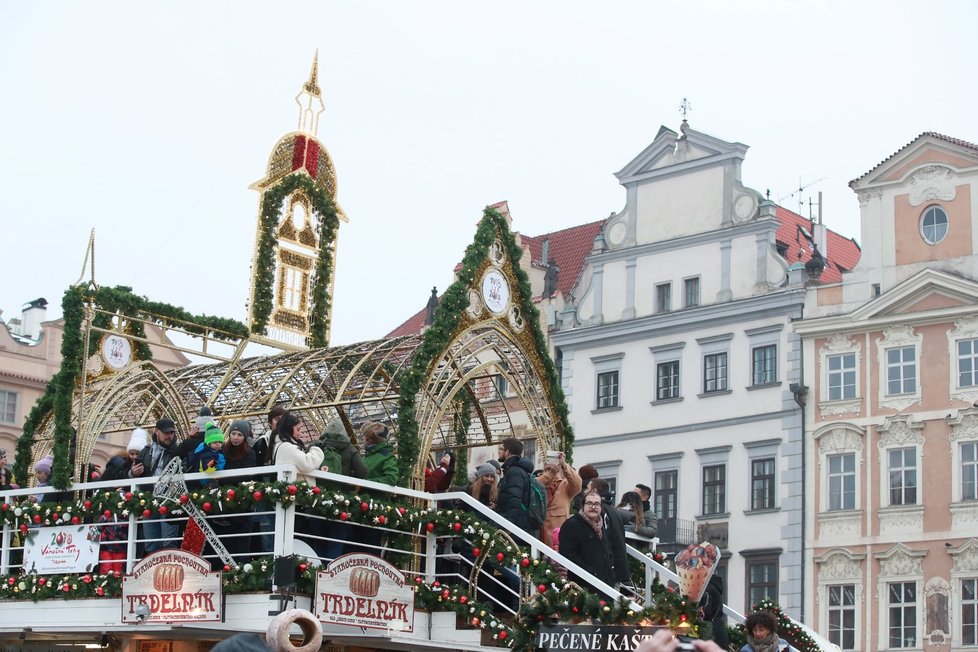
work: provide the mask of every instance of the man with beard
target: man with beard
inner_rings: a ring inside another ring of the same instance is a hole
[[[175,425],[172,419],[162,417],[156,424],[151,443],[140,451],[129,470],[128,476],[135,478],[158,476],[162,474],[166,466],[177,455]],[[174,546],[180,533],[178,524],[168,520],[158,514],[142,520],[143,538],[145,542],[145,553]]]
[[[531,530],[528,513],[529,508],[528,499],[531,481],[530,474],[533,470],[533,465],[532,461],[522,457],[524,447],[522,442],[513,437],[503,440],[499,447],[499,460],[502,464],[503,476],[499,486],[499,495],[496,509],[497,513],[535,537],[539,533]]]

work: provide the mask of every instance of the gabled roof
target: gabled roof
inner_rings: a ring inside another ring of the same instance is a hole
[[[908,309],[917,312],[929,309],[954,309],[960,306],[970,310],[978,301],[978,285],[974,281],[932,268],[925,268],[880,296],[875,298],[854,311],[851,315],[853,321],[858,321],[889,316],[906,314]],[[940,296],[947,300],[936,305],[932,300],[929,307],[923,304],[924,299],[935,296]]]
[[[969,150],[978,155],[978,145],[967,141],[935,132],[928,131],[922,133],[904,146],[879,163],[870,170],[849,182],[849,186],[852,187],[859,182],[862,181],[882,168],[894,159],[909,149],[915,146],[924,139],[929,138],[934,139],[961,148]]]
[[[682,136],[664,126],[660,128],[654,140],[641,152],[615,174],[622,185],[673,173],[678,169],[690,169],[714,164],[732,159],[743,160],[749,147],[742,143],[725,141],[705,133],[694,130],[684,121],[681,130]],[[677,142],[684,142],[689,148],[687,155],[677,158],[676,153]]]
[[[780,223],[776,236],[778,242],[787,246],[785,257],[788,264],[805,263],[811,258],[812,226],[811,221],[779,205],[776,210],[776,215]],[[860,259],[861,251],[856,242],[827,228],[826,233],[826,251],[819,252],[828,262],[820,278],[822,283],[833,283],[841,281],[842,274],[853,269]]]
[[[542,268],[546,268],[546,263],[543,259],[543,242],[548,241],[548,258],[553,259],[559,268],[556,293],[567,295],[576,284],[585,263],[585,259],[590,252],[595,238],[607,220],[600,220],[536,236],[520,236],[524,250],[529,250],[532,265]],[[392,337],[420,333],[424,326],[426,307],[417,312],[385,336]],[[536,301],[540,298],[535,296],[532,300]]]

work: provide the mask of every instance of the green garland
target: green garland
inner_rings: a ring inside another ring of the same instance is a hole
[[[91,302],[102,311],[96,314],[92,324],[103,329],[111,325],[112,313],[120,312],[128,319],[128,332],[136,338],[146,338],[143,324],[135,318],[141,317],[163,325],[202,335],[207,332],[215,339],[230,341],[248,336],[247,326],[234,320],[202,315],[196,316],[179,307],[152,301],[134,294],[125,286],[92,288],[73,286],[66,291],[61,302],[64,322],[61,350],[62,360],[61,368],[50,380],[43,395],[35,404],[25,420],[23,432],[17,443],[14,475],[22,480],[28,477],[33,455],[34,435],[47,416],[53,413],[54,429],[53,459],[51,485],[59,489],[66,489],[71,483],[73,464],[70,453],[75,432],[71,424],[73,395],[85,364],[82,327],[86,302]],[[152,356],[149,345],[144,342],[137,342],[134,352],[135,360],[151,360]],[[89,351],[95,352],[99,340],[97,334],[93,333]]]
[[[260,231],[257,246],[256,268],[254,272],[255,283],[251,300],[251,332],[264,334],[273,310],[275,253],[277,239],[275,231],[280,221],[285,200],[295,191],[302,191],[309,197],[313,209],[319,218],[319,252],[311,292],[310,335],[309,346],[314,347],[327,347],[331,305],[329,285],[333,265],[332,247],[339,224],[338,215],[334,202],[322,185],[300,170],[285,177],[263,195],[260,214]]]
[[[447,289],[438,304],[433,324],[427,329],[413,359],[412,366],[401,378],[398,417],[398,452],[400,472],[400,485],[409,486],[414,463],[419,454],[418,427],[416,419],[416,397],[432,363],[448,346],[457,333],[464,313],[468,305],[468,290],[475,283],[477,274],[487,260],[492,243],[498,238],[504,245],[511,271],[517,280],[517,286],[512,293],[513,300],[519,307],[530,329],[545,366],[545,379],[550,388],[552,402],[556,410],[556,426],[561,433],[568,462],[572,461],[573,432],[569,424],[567,405],[552,361],[547,353],[548,349],[539,325],[539,313],[533,302],[528,275],[518,264],[523,252],[516,243],[505,219],[494,209],[487,207],[479,224],[473,241],[466,250],[456,281]]]
[[[455,409],[455,441],[460,447],[457,451],[454,472],[454,477],[451,481],[453,485],[461,486],[468,483],[468,450],[465,446],[468,442],[468,432],[471,425],[471,401],[467,390],[459,393],[454,397]]]

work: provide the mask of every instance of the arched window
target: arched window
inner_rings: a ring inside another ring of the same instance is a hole
[[[922,215],[920,223],[920,231],[923,238],[928,244],[936,244],[942,241],[946,237],[948,230],[948,218],[946,212],[939,206],[931,206],[926,209]]]

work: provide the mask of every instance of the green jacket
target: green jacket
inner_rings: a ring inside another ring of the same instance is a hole
[[[376,444],[366,449],[364,459],[367,470],[366,479],[391,485],[396,485],[399,477],[398,463],[390,443],[385,442]]]
[[[341,460],[341,469],[329,469],[333,472],[359,479],[367,478],[368,470],[360,453],[345,434],[325,432],[316,444],[325,450],[328,448],[337,453]]]

